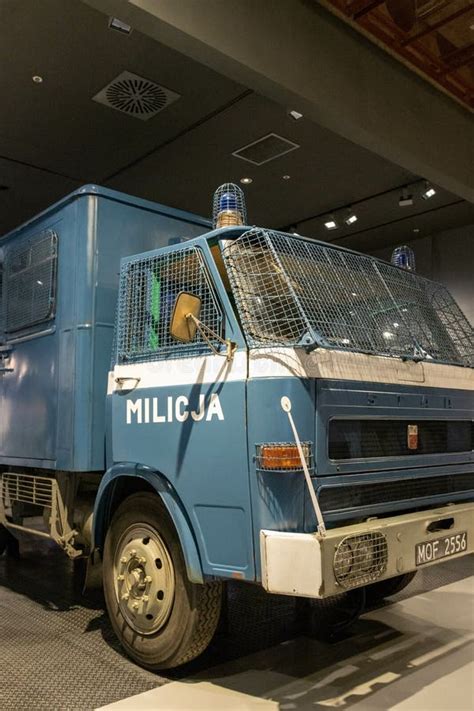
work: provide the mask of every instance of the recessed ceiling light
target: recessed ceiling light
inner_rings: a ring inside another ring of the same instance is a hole
[[[324,223],[325,228],[328,230],[332,230],[337,229],[338,226],[337,223],[333,217],[329,217]]]
[[[290,175],[286,174],[282,176],[282,179],[284,180],[288,180],[292,177]]]
[[[420,229],[418,228],[413,228],[413,232],[415,233],[419,233],[420,231]]]
[[[436,190],[428,183],[427,184],[426,182],[424,191],[422,193],[422,198],[425,200],[429,199],[435,195],[436,194]]]
[[[347,211],[346,215],[344,218],[344,223],[348,226],[349,226],[355,223],[358,219],[357,215],[349,208]]]
[[[303,119],[303,114],[295,110],[290,110],[288,113],[288,114],[291,118],[295,120],[300,120],[302,117]]]
[[[127,35],[131,33],[132,27],[126,23],[115,17],[110,17],[109,22],[109,29],[112,29]]]
[[[247,184],[251,184],[253,181],[254,180],[250,177],[244,177],[240,179],[240,181],[241,183],[247,185]]]
[[[43,82],[43,77],[39,75],[33,75],[32,78],[33,82],[39,84]]]

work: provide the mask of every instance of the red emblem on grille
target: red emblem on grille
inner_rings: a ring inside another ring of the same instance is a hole
[[[407,430],[407,445],[409,450],[417,450],[418,446],[418,425],[408,425]]]

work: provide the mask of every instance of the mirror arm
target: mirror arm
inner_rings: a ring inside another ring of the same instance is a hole
[[[186,319],[192,320],[195,324],[201,335],[214,354],[221,356],[225,355],[218,351],[209,339],[207,334],[216,339],[221,343],[226,346],[226,350],[225,357],[228,362],[232,360],[237,347],[236,343],[228,339],[224,339],[216,333],[209,327],[203,323],[192,314],[186,314]]]

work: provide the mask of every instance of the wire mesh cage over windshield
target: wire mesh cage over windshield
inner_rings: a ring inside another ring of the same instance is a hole
[[[316,344],[324,347],[402,357],[417,357],[464,365],[472,364],[474,348],[473,329],[445,287],[417,275],[372,258],[282,233],[254,228],[233,241],[224,243],[223,254],[242,323],[250,346]]]
[[[192,343],[180,343],[170,335],[170,322],[177,296],[182,292],[188,292],[200,297],[202,303],[200,317],[201,321],[219,335],[223,335],[223,315],[201,251],[197,248],[194,247],[168,253],[138,258],[123,265],[121,270],[118,312],[117,345],[117,362],[143,361],[163,359],[170,356],[181,357],[210,352],[209,347],[198,331]],[[216,341],[213,345],[218,349],[221,345]]]
[[[4,272],[4,287],[6,307],[5,320],[5,331],[9,334],[24,330],[46,321],[54,316],[56,292],[57,250],[57,234],[50,229],[39,234],[24,240],[7,251]]]

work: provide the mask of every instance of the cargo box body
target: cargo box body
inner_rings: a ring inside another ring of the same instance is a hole
[[[0,463],[6,465],[67,471],[103,471],[105,466],[105,399],[112,346],[120,261],[121,257],[157,248],[204,233],[209,229],[208,221],[188,213],[134,198],[92,185],[81,188],[5,237],[0,242]]]

